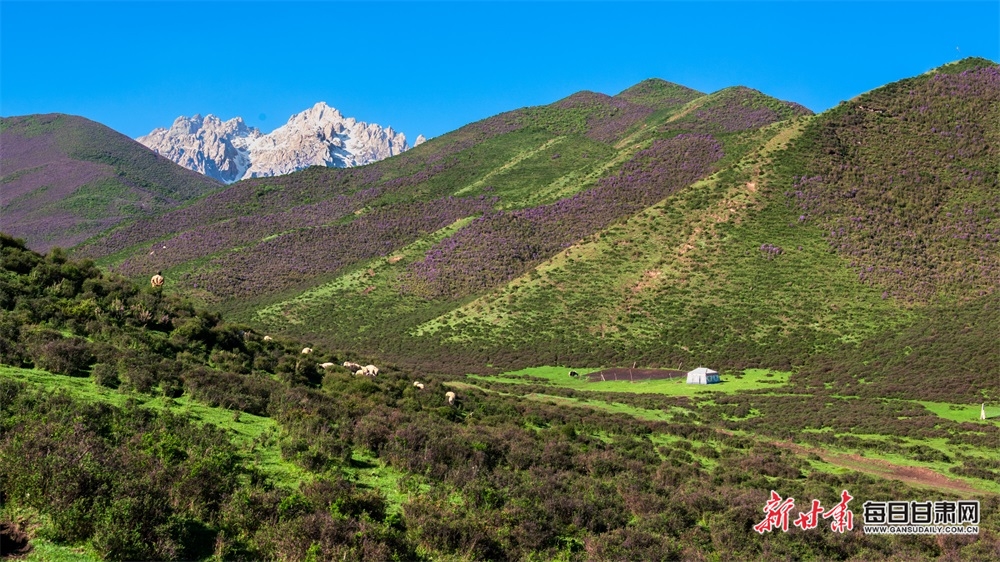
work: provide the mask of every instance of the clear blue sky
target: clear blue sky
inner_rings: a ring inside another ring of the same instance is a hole
[[[178,116],[211,113],[227,119],[238,115],[266,132],[284,123],[289,116],[322,100],[359,119],[392,126],[412,140],[418,135],[437,136],[462,125],[512,108],[549,103],[583,89],[613,94],[645,78],[658,77],[706,92],[742,84],[819,111],[867,90],[969,55],[1000,60],[1000,2],[797,2],[487,3],[483,2],[407,3],[131,2],[89,3],[1,2],[0,7],[0,115],[58,112],[82,115],[134,137],[169,124]]]

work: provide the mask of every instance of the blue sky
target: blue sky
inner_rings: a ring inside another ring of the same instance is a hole
[[[867,90],[969,55],[1000,60],[1000,2],[792,2],[490,3],[484,2],[404,3],[134,2],[89,3],[1,2],[0,7],[0,116],[61,112],[82,115],[134,137],[169,124],[179,115],[214,114],[224,118],[240,116],[266,133],[321,99],[350,116],[395,127],[412,141],[418,133],[432,137],[505,110],[551,102],[583,89],[614,94],[645,78],[658,77],[706,92],[742,84],[819,111]]]

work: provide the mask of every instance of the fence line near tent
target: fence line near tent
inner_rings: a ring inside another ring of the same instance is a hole
[[[641,369],[619,368],[611,368],[587,374],[588,382],[629,381],[653,380],[668,379],[686,377],[687,372],[683,371],[667,369]]]

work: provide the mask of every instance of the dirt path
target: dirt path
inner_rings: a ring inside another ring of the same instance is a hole
[[[769,443],[776,446],[789,449],[799,454],[815,454],[819,456],[826,462],[845,468],[903,482],[912,485],[924,486],[959,493],[971,493],[982,494],[984,491],[974,487],[963,481],[943,475],[930,469],[920,467],[897,465],[885,460],[864,457],[858,454],[833,453],[825,450],[808,447],[786,441],[773,441]]]

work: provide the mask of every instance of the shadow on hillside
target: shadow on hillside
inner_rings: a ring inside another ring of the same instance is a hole
[[[378,465],[372,462],[365,460],[352,457],[350,460],[350,467],[358,469],[370,469],[377,468]]]

